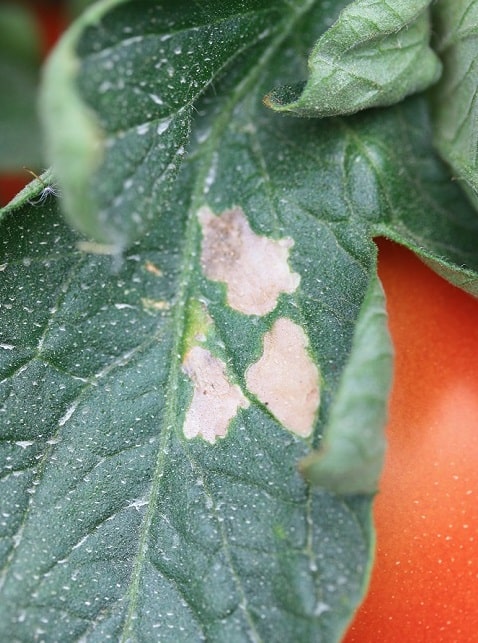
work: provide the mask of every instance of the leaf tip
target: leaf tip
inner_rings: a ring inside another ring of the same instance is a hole
[[[298,465],[299,471],[306,481],[315,486],[339,495],[351,495],[374,494],[378,491],[378,473],[366,464],[353,467],[347,459],[339,462],[331,457],[327,448],[326,448],[311,453],[300,461]]]
[[[293,114],[295,111],[295,105],[306,85],[305,81],[291,85],[282,85],[273,89],[263,97],[263,103],[266,107],[275,111],[289,114]]]

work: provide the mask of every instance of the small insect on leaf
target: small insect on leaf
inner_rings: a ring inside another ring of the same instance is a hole
[[[33,205],[37,205],[43,203],[50,195],[56,197],[60,196],[60,189],[55,183],[51,182],[51,183],[44,180],[49,174],[48,170],[40,176],[32,170],[26,167],[22,168],[25,170],[36,180],[43,186],[40,194],[38,198],[28,201]]]

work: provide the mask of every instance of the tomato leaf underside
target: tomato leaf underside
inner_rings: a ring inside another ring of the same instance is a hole
[[[435,29],[435,45],[443,61],[444,72],[441,82],[437,85],[433,98],[433,108],[436,144],[444,159],[449,162],[456,176],[468,192],[473,203],[478,207],[478,129],[476,125],[478,118],[477,88],[478,84],[478,5],[475,0],[459,0],[452,2],[439,0],[434,7]]]

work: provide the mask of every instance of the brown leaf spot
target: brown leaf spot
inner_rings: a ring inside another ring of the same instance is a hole
[[[259,360],[248,368],[245,375],[248,389],[258,397],[285,428],[303,437],[307,437],[311,434],[320,399],[319,382],[319,373],[307,350],[308,339],[302,328],[287,318],[279,318],[274,324],[271,330],[264,335],[264,350]]]
[[[238,386],[231,384],[226,375],[224,362],[214,356],[207,350],[199,346],[194,346],[186,355],[183,364],[183,370],[190,378],[194,385],[193,398],[190,406],[187,411],[183,429],[185,437],[189,439],[200,436],[213,445],[217,438],[223,438],[226,434],[230,422],[235,416],[240,407],[247,408],[249,403]]]
[[[158,277],[164,276],[163,275],[163,273],[160,268],[159,268],[152,262],[148,260],[145,264],[145,269],[152,274]]]
[[[198,217],[202,227],[203,237],[201,263],[205,276],[212,280],[223,282],[227,285],[227,303],[234,309],[246,314],[265,315],[275,308],[280,293],[293,293],[300,283],[300,275],[291,271],[288,264],[289,250],[295,242],[289,237],[277,240],[255,234],[251,229],[242,209],[238,207],[223,212],[220,216],[216,216],[207,206],[198,211]]]
[[[170,303],[164,300],[156,300],[148,298],[141,298],[141,301],[145,309],[153,311],[164,311],[170,309]]]

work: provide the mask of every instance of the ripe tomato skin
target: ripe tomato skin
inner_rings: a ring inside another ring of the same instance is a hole
[[[438,277],[408,251],[391,243],[380,240],[379,273],[386,292],[390,328],[395,347],[395,371],[387,433],[389,446],[374,512],[376,525],[377,551],[369,592],[345,638],[344,643],[478,643],[478,301]]]

